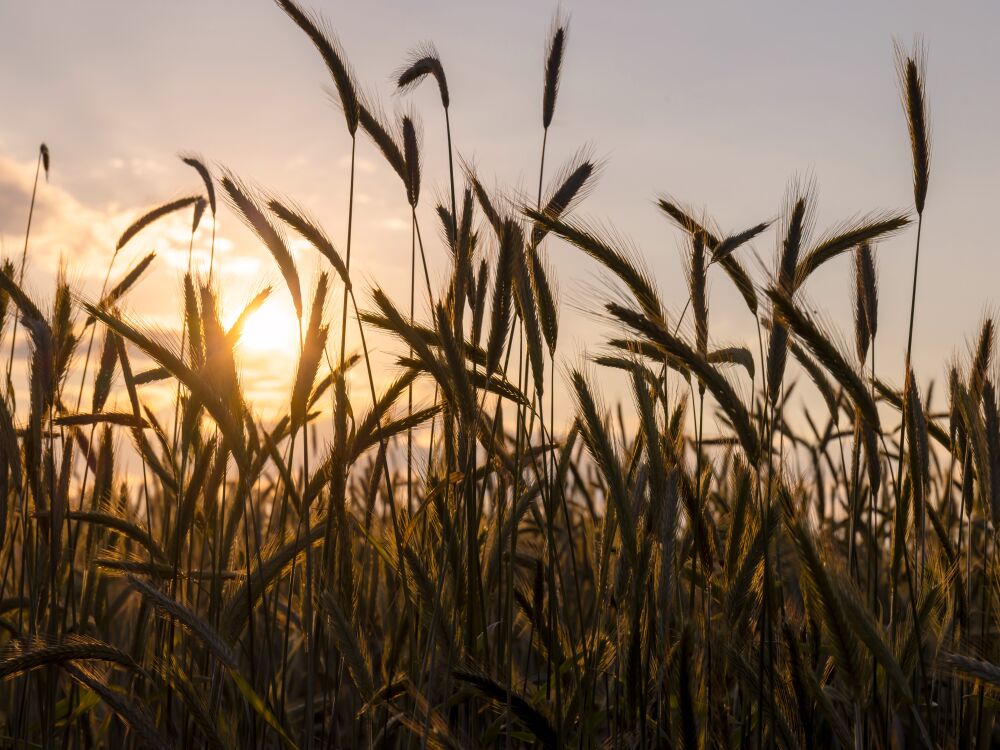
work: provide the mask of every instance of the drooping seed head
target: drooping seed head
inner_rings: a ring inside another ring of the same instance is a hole
[[[494,204],[493,200],[479,178],[475,166],[462,158],[461,162],[462,168],[479,204],[481,209],[497,235],[501,235],[502,219]]]
[[[334,34],[327,28],[322,20],[311,14],[305,12],[292,0],[276,0],[277,4],[310,39],[321,55],[335,84],[339,101],[345,116],[347,128],[353,138],[359,125],[361,105],[357,93],[353,74],[346,60],[346,56]]]
[[[258,192],[242,181],[228,170],[224,170],[222,185],[231,206],[268,249],[282,273],[294,305],[297,318],[302,319],[303,310],[301,288],[298,274],[292,254],[289,250],[284,236],[267,217],[261,207]]]
[[[196,154],[190,153],[180,154],[181,160],[187,165],[195,169],[201,178],[204,184],[209,206],[214,217],[216,213],[216,195],[214,181],[208,168],[201,157]]]
[[[432,44],[427,43],[411,52],[408,61],[396,74],[396,82],[399,90],[405,92],[413,89],[428,75],[433,76],[437,83],[443,108],[448,109],[450,105],[450,96],[445,72],[436,49]]]
[[[292,229],[313,245],[331,264],[346,287],[351,289],[351,284],[347,266],[330,239],[317,220],[311,216],[303,207],[289,200],[284,200],[272,197],[268,199],[267,206],[274,214]]]
[[[399,134],[395,132],[396,128],[386,124],[386,119],[378,102],[374,97],[364,97],[361,103],[359,113],[361,126],[372,140],[383,156],[405,185],[407,181],[406,172],[406,163],[403,151],[399,144]]]
[[[196,203],[201,196],[193,195],[178,199],[156,207],[147,212],[134,221],[122,234],[116,246],[116,252],[126,245],[132,238],[144,229],[161,218]]]

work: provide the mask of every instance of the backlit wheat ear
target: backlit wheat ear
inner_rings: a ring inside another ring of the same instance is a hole
[[[151,602],[153,606],[178,619],[224,666],[232,668],[236,666],[236,661],[231,649],[211,625],[188,607],[149,583],[129,574],[126,578],[130,586]]]
[[[543,213],[553,219],[558,219],[564,216],[577,204],[584,199],[593,187],[595,179],[602,166],[589,155],[589,149],[582,149],[564,165],[552,180],[553,188],[542,209]],[[532,242],[537,246],[545,236],[545,228],[536,223],[532,232]]]
[[[346,57],[338,41],[330,30],[322,28],[323,22],[313,15],[304,11],[292,0],[276,0],[277,4],[302,31],[307,35],[322,57],[335,84],[340,104],[344,114],[348,131],[353,138],[359,125],[361,105],[356,90],[353,74],[347,62]]]
[[[794,522],[789,521],[789,531],[799,557],[804,592],[810,612],[822,623],[831,645],[837,667],[844,672],[849,686],[856,696],[863,688],[862,667],[860,661],[859,644],[843,605],[842,597],[831,577],[831,570],[822,558],[817,548],[813,533],[804,518]]]
[[[80,662],[68,662],[62,666],[62,670],[84,689],[95,694],[108,706],[143,746],[156,750],[168,750],[174,745],[173,740],[159,731],[148,713],[139,707],[135,703],[112,686],[109,681],[98,672]]]
[[[989,504],[988,508],[993,526],[1000,524],[1000,415],[996,395],[992,383],[987,379],[982,392],[982,406],[984,417],[989,466]],[[926,451],[926,444],[922,447]]]
[[[471,190],[467,187],[462,194],[461,211],[457,220],[457,233],[448,245],[454,249],[453,293],[455,302],[455,331],[461,331],[464,307],[462,300],[467,300],[470,306],[475,307],[476,280],[473,265],[479,235],[472,229],[475,216],[475,206]]]
[[[311,243],[331,264],[345,286],[350,289],[351,285],[346,265],[330,239],[320,226],[318,222],[308,214],[304,208],[292,202],[273,198],[268,201],[268,208],[280,219],[296,232]]]
[[[857,288],[862,300],[866,322],[871,340],[875,339],[878,327],[878,280],[876,263],[872,246],[867,242],[860,245],[856,252],[856,264]]]
[[[693,217],[691,212],[670,197],[665,196],[657,199],[657,207],[679,227],[690,234],[701,234],[707,247],[714,254],[722,241]],[[758,301],[755,284],[745,269],[732,252],[724,252],[716,259],[739,291],[751,313],[756,316],[758,308]]]
[[[797,264],[805,229],[807,202],[805,197],[794,198],[788,220],[785,237],[782,244],[777,273],[777,284],[790,293],[794,289]]]
[[[557,15],[553,22],[552,29],[546,49],[546,57],[544,77],[543,102],[543,128],[547,130],[550,126],[553,118],[559,88],[560,76],[567,40],[568,30],[568,22]]]
[[[835,228],[809,250],[798,264],[795,271],[795,286],[801,286],[812,273],[826,262],[860,245],[869,243],[878,239],[888,239],[910,224],[910,219],[905,213],[883,212],[876,212],[842,224]]]
[[[211,173],[201,157],[196,154],[185,153],[180,155],[181,160],[196,171],[203,182],[210,209],[213,216],[215,216],[217,207],[215,186]]]
[[[360,124],[392,168],[403,182],[405,187],[407,180],[407,168],[405,156],[399,143],[400,137],[392,131],[391,126],[386,125],[384,116],[376,100],[370,100],[361,102],[359,112]]]
[[[977,344],[975,348],[969,379],[969,392],[974,399],[978,398],[986,381],[991,364],[994,345],[994,325],[991,317],[986,317],[982,324]]]
[[[119,239],[116,248],[116,252],[126,245],[129,241],[144,229],[163,217],[196,203],[200,196],[192,195],[172,201],[154,208],[142,215],[126,228]]]
[[[908,52],[900,42],[895,42],[894,47],[898,78],[909,131],[913,169],[914,206],[919,215],[923,213],[929,182],[930,154],[929,119],[925,88],[926,74],[925,69],[926,49],[919,37],[915,42],[912,52]]]
[[[730,420],[748,459],[753,462],[759,456],[760,444],[746,409],[732,386],[707,360],[688,345],[668,331],[661,321],[612,302],[605,305],[605,309],[614,317],[641,334],[664,353],[680,360],[706,385]]]
[[[707,357],[708,349],[708,310],[706,266],[706,260],[704,244],[701,235],[695,235],[692,239],[692,245],[687,273],[688,277],[689,291],[695,318],[696,342],[696,349],[701,356]]]
[[[621,469],[621,463],[617,455],[614,441],[605,426],[605,416],[606,410],[599,398],[595,395],[586,375],[579,370],[574,370],[571,377],[580,413],[581,431],[585,442],[595,462],[601,467],[608,482],[608,497],[621,519],[620,531],[628,563],[632,565],[636,560],[636,532],[633,515],[629,502],[627,489]]]
[[[907,338],[904,365],[909,372],[911,362],[917,293],[922,221],[928,187],[930,151],[928,113],[924,85],[925,80],[924,61],[925,53],[922,44],[918,39],[913,53],[908,56],[899,42],[894,45],[898,73],[910,138],[913,168],[914,203],[918,216],[918,221]],[[900,438],[901,446],[905,441],[905,421]]]
[[[558,289],[556,285],[555,276],[541,256],[538,247],[528,247],[526,250],[533,289],[535,296],[542,332],[551,357],[556,349],[558,334]]]
[[[45,665],[69,663],[73,660],[85,661],[102,661],[119,664],[125,667],[136,669],[136,665],[133,659],[116,647],[93,638],[80,635],[67,635],[63,640],[49,642],[36,638],[22,640],[18,639],[9,643],[0,655],[0,677],[7,678]]]
[[[579,221],[567,220],[557,220],[537,211],[525,208],[524,213],[545,231],[553,232],[585,252],[618,277],[635,297],[646,314],[658,317],[663,315],[663,306],[650,273],[643,267],[637,253],[612,234],[602,232]]]
[[[742,367],[752,379],[754,376],[756,365],[752,354],[750,350],[744,347],[736,346],[731,346],[713,350],[706,354],[706,360],[712,364],[724,364],[737,365]]]
[[[814,319],[793,301],[785,289],[773,288],[767,290],[768,297],[771,301],[778,319],[802,340],[820,362],[851,397],[869,422],[877,428],[880,422],[876,406],[867,387],[862,379],[833,342],[821,329]]]
[[[537,302],[532,283],[530,261],[525,252],[521,252],[513,259],[513,284],[514,300],[523,323],[529,359],[536,392],[540,397],[544,390],[544,361],[542,345],[541,325]]]
[[[123,277],[102,299],[100,303],[103,308],[108,309],[112,307],[137,283],[156,257],[156,253],[149,253],[133,266]],[[88,317],[87,324],[93,323],[93,317]]]
[[[738,249],[765,231],[770,227],[772,222],[769,221],[760,223],[740,232],[724,237],[711,249],[713,262],[721,262]]]
[[[102,410],[110,394],[115,371],[118,362],[116,345],[113,333],[109,328],[106,333],[99,362],[98,372],[95,377],[92,401],[92,412],[97,413]]]
[[[420,132],[419,125],[415,120],[415,115],[411,114],[403,116],[401,123],[405,169],[406,176],[404,181],[406,186],[407,199],[411,207],[415,208],[419,200],[421,179],[420,158]]]
[[[798,343],[793,341],[789,347],[795,357],[819,391],[829,411],[831,419],[836,421],[838,416],[838,398],[832,385],[822,369]],[[782,329],[786,331],[785,335],[787,336],[787,329]]]
[[[904,390],[904,405],[908,436],[910,441],[908,454],[913,496],[915,519],[922,523],[926,484],[928,480],[929,464],[930,459],[927,432],[927,426],[921,399],[912,369],[907,374]],[[992,394],[988,394],[984,388],[984,405],[988,406],[988,402]]]
[[[303,312],[301,289],[298,274],[294,261],[283,236],[264,214],[253,191],[227,170],[223,171],[222,185],[232,206],[244,221],[255,233],[268,249],[275,260],[283,276],[292,298],[297,317],[301,320]]]
[[[682,230],[690,234],[700,233],[704,235],[705,241],[711,248],[717,246],[719,242],[718,238],[692,216],[692,212],[669,196],[665,196],[657,199],[657,207],[665,214]]]
[[[871,338],[871,328],[868,321],[867,314],[865,282],[863,277],[861,253],[859,248],[855,253],[855,266],[851,291],[854,314],[855,348],[859,363],[865,363]]]
[[[23,319],[28,319],[48,327],[45,317],[37,306],[14,279],[10,272],[11,268],[5,267],[0,275],[0,287],[15,304]]]
[[[561,67],[566,43],[566,25],[560,21],[558,12],[554,20],[551,36],[546,52],[543,94],[543,135],[539,169],[537,196],[535,209],[542,210],[542,196],[548,135],[554,112],[559,85]]]
[[[480,207],[489,222],[495,233],[499,236],[502,224],[502,219],[489,193],[480,181],[474,165],[462,158],[461,165],[466,177],[466,181],[470,185]]]
[[[322,357],[329,329],[323,322],[324,307],[328,290],[328,278],[326,273],[320,273],[311,307],[309,320],[295,377],[290,405],[290,413],[293,430],[305,424],[308,402]]]
[[[408,91],[414,88],[428,75],[432,76],[436,81],[441,99],[442,106],[446,109],[450,107],[450,98],[446,75],[436,49],[432,44],[428,43],[411,52],[407,63],[395,74],[397,86],[401,91]]]
[[[494,286],[491,298],[491,315],[487,346],[486,372],[492,374],[498,369],[510,326],[512,314],[513,271],[516,254],[523,252],[523,236],[517,224],[511,220],[506,220],[500,230],[500,244],[494,278]]]
[[[807,203],[810,189],[795,182],[791,186],[786,197],[787,207],[784,221],[784,237],[780,247],[775,274],[775,285],[790,297],[794,291],[796,270],[804,236],[808,233]],[[788,331],[783,321],[777,316],[772,316],[771,328],[766,361],[766,379],[769,401],[772,407],[776,407],[782,389],[787,359]]]
[[[259,291],[243,309],[238,317],[226,333],[226,339],[230,347],[234,346],[239,340],[241,336],[247,320],[252,314],[258,310],[269,297],[272,291],[272,287],[266,286],[260,291]],[[192,332],[198,330],[192,326]]]
[[[445,242],[448,247],[454,249],[457,238],[456,227],[452,216],[450,210],[443,205],[439,203],[435,208],[442,225],[442,230]]]

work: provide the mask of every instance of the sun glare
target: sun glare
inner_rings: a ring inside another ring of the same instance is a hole
[[[297,355],[299,345],[298,340],[298,323],[291,305],[287,300],[279,299],[273,294],[263,305],[246,318],[238,345],[239,349],[249,353],[271,353],[285,357],[289,357],[288,362],[292,366]]]

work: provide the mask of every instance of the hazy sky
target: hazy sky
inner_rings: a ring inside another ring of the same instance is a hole
[[[912,196],[908,142],[893,69],[892,42],[922,32],[928,45],[928,88],[933,127],[932,171],[925,223],[914,364],[923,378],[940,377],[945,361],[974,334],[980,314],[993,302],[1000,263],[991,224],[1000,195],[997,92],[1000,88],[999,7],[995,3],[869,2],[637,3],[575,2],[562,6],[571,18],[570,39],[547,162],[554,167],[587,144],[606,162],[599,184],[577,214],[615,226],[641,250],[676,312],[684,303],[681,236],[653,206],[663,192],[707,212],[725,229],[736,230],[778,215],[788,181],[795,175],[814,178],[818,187],[817,231],[875,208],[910,208]],[[20,253],[37,144],[44,139],[52,147],[52,185],[43,187],[32,249],[31,289],[43,300],[51,295],[51,273],[63,253],[72,279],[98,285],[118,234],[143,208],[200,188],[196,175],[175,157],[190,149],[279,194],[292,196],[317,214],[338,246],[344,244],[350,143],[341,114],[323,90],[329,82],[319,56],[299,30],[268,0],[5,2],[0,10],[0,233],[5,254]],[[434,278],[442,280],[446,265],[432,204],[447,189],[443,121],[436,93],[428,84],[404,99],[392,93],[391,74],[419,42],[435,42],[450,80],[455,150],[475,160],[488,185],[534,190],[540,145],[543,49],[555,6],[546,3],[340,2],[301,0],[331,20],[365,89],[379,93],[389,113],[412,102],[424,122],[425,171],[421,215]],[[363,279],[378,281],[403,304],[408,284],[410,233],[403,187],[366,140],[360,146],[355,261]],[[234,307],[267,281],[277,284],[267,319],[287,324],[291,308],[273,263],[227,209],[220,210],[218,259]],[[117,269],[152,249],[160,253],[155,269],[132,299],[134,309],[165,328],[180,325],[170,314],[187,255],[186,217],[128,245]],[[878,367],[889,379],[900,380],[914,237],[912,230],[878,248],[882,292]],[[563,300],[561,349],[571,362],[600,343],[604,330],[577,308],[592,307],[597,268],[576,251],[549,241]],[[719,344],[742,340],[752,322],[726,278],[712,272],[712,333]],[[257,340],[245,344],[251,389],[284,391],[293,362],[284,347]],[[808,298],[849,332],[847,257],[820,271],[808,286]],[[318,261],[304,248],[298,256],[303,281],[310,284]],[[769,268],[777,243],[772,231],[754,245]],[[203,252],[210,236],[203,229],[195,246]],[[746,262],[762,278],[760,265],[747,253]]]

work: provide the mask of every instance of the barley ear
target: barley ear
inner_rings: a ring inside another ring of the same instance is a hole
[[[894,49],[898,77],[904,109],[906,115],[910,140],[913,169],[914,206],[919,215],[923,213],[928,188],[930,159],[929,118],[925,88],[925,64],[926,50],[921,40],[917,38],[912,52],[907,52],[900,42],[895,42]]]
[[[543,102],[543,128],[547,130],[550,126],[553,118],[559,86],[561,69],[567,41],[568,29],[568,23],[557,15],[553,22],[552,30],[547,46],[544,79]]]

